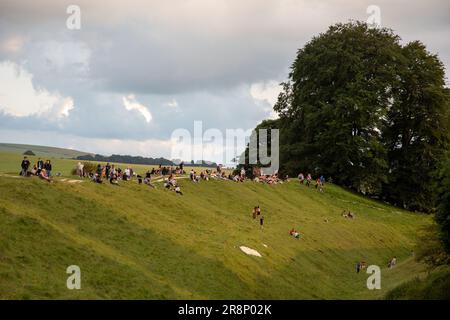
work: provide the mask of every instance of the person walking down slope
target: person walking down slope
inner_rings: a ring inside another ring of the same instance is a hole
[[[361,269],[361,264],[359,261],[356,265],[356,272],[359,273]]]
[[[28,159],[26,155],[22,161],[21,166],[21,171],[20,175],[23,176],[27,176],[27,173],[30,165],[30,161]]]

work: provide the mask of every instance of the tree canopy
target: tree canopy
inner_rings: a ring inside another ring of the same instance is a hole
[[[402,45],[399,38],[392,30],[384,28],[372,28],[362,21],[332,25],[326,32],[315,37],[302,48],[298,52],[287,81],[282,84],[283,88],[273,109],[280,115],[278,120],[262,123],[259,127],[276,127],[280,129],[280,172],[292,175],[308,172],[332,177],[335,182],[366,194],[377,195],[410,210],[432,210],[434,197],[432,188],[435,171],[449,146],[449,95],[445,88],[445,76],[443,64],[436,55],[429,53],[421,42],[416,41]]]

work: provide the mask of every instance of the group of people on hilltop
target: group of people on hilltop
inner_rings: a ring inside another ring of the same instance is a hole
[[[83,164],[79,162],[76,168],[77,174],[81,177],[87,177],[92,181],[96,183],[103,183],[103,181],[108,180],[110,184],[119,186],[119,181],[131,181],[136,177],[138,184],[143,184],[153,188],[157,188],[152,182],[152,175],[170,176],[167,178],[163,178],[165,188],[174,191],[178,194],[182,195],[181,189],[176,180],[175,174],[179,174],[184,173],[182,166],[174,168],[172,167],[164,167],[160,165],[158,168],[152,168],[151,170],[147,170],[144,176],[137,174],[130,166],[123,170],[119,167],[117,167],[113,164],[107,163],[106,165],[98,164],[94,172],[87,172]]]
[[[31,164],[31,162],[29,161],[27,156],[24,156],[24,157],[21,164],[21,170],[20,175],[23,176],[29,177],[30,176],[37,176],[40,178],[49,182],[51,182],[52,170],[52,165],[50,160],[46,160],[45,162],[40,158],[38,158],[38,160],[36,164],[35,163],[31,169],[30,170]]]
[[[254,178],[254,181],[260,183],[265,183],[271,185],[276,184],[283,183],[283,180],[279,178],[278,173],[276,172],[273,174],[269,174],[261,175],[257,177]],[[286,178],[284,181],[288,181]]]
[[[300,184],[305,185],[309,188],[311,184],[313,179],[311,174],[309,172],[306,176],[302,173],[299,173],[298,177]],[[324,182],[325,184],[325,179],[323,175],[321,175],[314,181],[316,182],[315,187],[318,191],[323,192]]]
[[[210,169],[202,170],[199,174],[193,169],[191,169],[189,173],[189,177],[192,182],[199,182],[203,180],[208,181],[212,179],[219,180],[227,180],[237,182],[242,182],[245,180],[245,176],[238,174],[232,175],[234,174],[229,173],[227,176],[226,172],[219,169],[215,171]]]
[[[180,186],[179,186],[175,177],[172,173],[164,183],[164,187],[169,190],[173,191],[178,194],[183,195]]]
[[[88,172],[84,169],[84,165],[79,162],[77,165],[77,171],[80,177],[87,177],[94,182],[99,183],[103,183],[104,180],[109,180],[110,184],[117,185],[119,180],[126,181],[131,180],[136,174],[131,167],[127,167],[126,169],[122,170],[121,168],[117,168],[114,164],[107,163],[106,165],[98,164],[94,172]]]

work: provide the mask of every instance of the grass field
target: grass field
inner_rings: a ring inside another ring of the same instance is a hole
[[[50,184],[35,178],[17,178],[21,156],[17,154],[0,153],[0,299],[76,299],[137,298],[150,299],[356,299],[378,299],[397,286],[413,279],[424,272],[424,267],[413,260],[412,251],[421,229],[432,222],[429,216],[407,212],[360,196],[333,185],[326,185],[324,194],[300,185],[296,181],[272,186],[250,182],[206,181],[196,184],[180,178],[183,196],[164,190],[160,184],[156,190],[132,182],[124,182],[118,187],[107,184],[98,185],[88,181],[72,184],[59,178]],[[382,267],[381,290],[370,291],[366,287],[367,273],[355,273],[355,263],[361,260]],[[67,290],[66,285],[66,267],[77,264],[81,269],[82,290]],[[71,160],[54,159],[53,171],[68,176],[75,162]],[[265,216],[265,228],[261,231],[257,222],[251,218],[251,208],[259,203]],[[263,257],[249,256],[238,250],[241,245],[256,249]],[[356,213],[356,219],[348,220],[339,216],[344,208]],[[399,264],[393,269],[386,269],[387,260],[395,255]],[[290,237],[288,231],[295,227],[302,235],[300,241]]]

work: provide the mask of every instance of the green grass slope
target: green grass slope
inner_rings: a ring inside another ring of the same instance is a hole
[[[49,158],[49,157],[54,158],[75,158],[79,156],[89,154],[88,152],[77,151],[77,150],[61,148],[44,146],[34,145],[20,144],[0,143],[0,152],[10,153],[23,154],[25,151],[30,150],[34,152],[37,156]]]
[[[184,195],[180,196],[159,186],[156,190],[131,182],[124,182],[118,187],[107,184],[99,185],[91,182],[69,183],[58,178],[51,185],[36,178],[23,178],[4,173],[7,160],[2,155],[0,163],[0,299],[53,299],[57,298],[116,299],[179,299],[372,299],[382,298],[389,290],[423,273],[424,268],[411,259],[411,251],[421,228],[432,223],[429,217],[404,211],[355,195],[336,186],[327,185],[323,194],[299,185],[297,181],[271,186],[251,182],[207,181],[195,184],[185,179],[179,179]],[[366,287],[367,273],[355,273],[355,263],[361,260],[382,267],[382,289],[370,291]],[[68,290],[66,269],[70,264],[81,267],[81,290]],[[261,231],[257,222],[251,218],[251,208],[257,204],[261,206],[265,219],[265,228]],[[247,256],[238,247],[247,246],[260,252],[262,257]],[[356,219],[348,220],[339,216],[343,208],[356,213]],[[398,265],[392,269],[385,268],[388,258],[398,256]],[[294,227],[302,233],[300,241],[290,237],[288,231]]]

